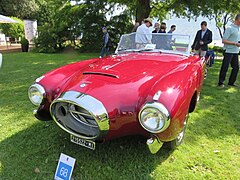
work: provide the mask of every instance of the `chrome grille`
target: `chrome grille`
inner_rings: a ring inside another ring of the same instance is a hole
[[[55,121],[61,128],[69,133],[82,138],[96,140],[94,139],[99,139],[107,133],[109,129],[109,121],[107,112],[101,102],[94,98],[88,95],[73,91],[69,91],[63,94],[62,94],[60,98],[56,99],[51,105],[50,110],[52,116]]]
[[[70,106],[69,111],[70,113],[76,120],[89,126],[97,128],[98,126],[93,116],[88,112],[84,109],[80,107],[73,104],[71,105]]]

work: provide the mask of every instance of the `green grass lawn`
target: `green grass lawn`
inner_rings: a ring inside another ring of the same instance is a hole
[[[162,149],[155,155],[150,154],[145,145],[145,138],[136,136],[120,138],[104,144],[98,144],[95,151],[93,151],[69,142],[69,135],[59,128],[53,121],[47,122],[38,121],[32,114],[34,107],[28,99],[27,92],[28,88],[36,78],[48,71],[65,64],[98,56],[98,54],[80,54],[76,53],[56,54],[15,53],[3,55],[3,66],[0,70],[0,179],[31,179],[48,180],[53,179],[60,153],[64,153],[76,158],[76,163],[73,173],[74,180],[83,179],[192,179],[239,179],[240,175],[240,102],[239,89],[227,87],[223,89],[216,88],[221,61],[216,61],[212,68],[208,72],[208,76],[204,83],[200,101],[194,113],[190,114],[189,121],[184,142],[178,149],[172,152]],[[240,84],[239,77],[237,84]]]

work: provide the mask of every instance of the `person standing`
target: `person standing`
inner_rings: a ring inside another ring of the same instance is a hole
[[[154,25],[154,30],[151,32],[153,33],[152,38],[152,43],[155,44],[156,44],[156,48],[159,49],[160,41],[160,36],[156,33],[160,33],[160,25],[157,21]]]
[[[232,70],[229,78],[228,85],[231,86],[237,86],[235,83],[238,74],[239,68],[239,61],[238,56],[240,44],[240,29],[239,31],[240,25],[240,14],[237,14],[237,15],[233,24],[225,30],[222,41],[224,44],[224,56],[221,67],[219,75],[219,79],[218,86],[220,87],[224,87],[224,82],[229,65],[230,64],[231,64]]]
[[[176,25],[172,25],[169,31],[167,32],[169,33],[173,33],[176,29]]]
[[[104,33],[103,38],[103,45],[102,49],[100,53],[100,57],[101,59],[104,55],[105,53],[107,57],[108,54],[109,48],[108,46],[109,38],[109,34],[107,30],[107,27],[102,27],[102,32]]]
[[[166,33],[166,23],[164,22],[162,22],[160,26],[160,30],[159,33]]]
[[[176,25],[171,25],[170,29],[167,34],[169,34],[167,36],[166,49],[170,50],[174,50],[173,49],[172,45],[175,43],[175,39],[172,39],[172,34],[176,29]]]
[[[192,47],[192,51],[196,52],[198,54],[202,57],[205,57],[206,53],[208,49],[208,44],[212,42],[212,33],[207,27],[207,23],[206,21],[202,21],[201,24],[201,30],[197,31],[197,33],[194,40]]]
[[[146,44],[151,43],[152,36],[152,32],[150,31],[149,27],[152,26],[152,22],[150,18],[148,18],[144,20],[144,23],[137,28],[135,39],[136,44],[136,48],[144,48]]]
[[[160,25],[157,21],[154,25],[154,31],[153,29],[152,33],[159,33],[160,29]]]

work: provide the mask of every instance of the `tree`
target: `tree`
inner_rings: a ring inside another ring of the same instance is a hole
[[[141,22],[145,18],[150,17],[156,17],[160,20],[165,19],[168,14],[174,14],[180,17],[187,17],[190,19],[197,19],[197,17],[201,15],[201,16],[206,17],[210,19],[214,19],[215,21],[221,37],[226,28],[227,24],[231,21],[236,14],[239,13],[240,5],[239,0],[222,0],[220,4],[219,1],[211,0],[165,0],[135,0],[131,1],[127,0],[108,0],[111,2],[116,2],[122,5],[126,5],[128,9],[132,12],[132,16],[136,16],[136,21]]]
[[[131,16],[128,15],[129,12],[123,12],[123,13],[117,16],[115,16],[111,17],[109,22],[108,23],[109,33],[112,40],[113,45],[116,46],[119,41],[121,35],[127,33],[131,32],[131,31],[133,27],[131,20]]]
[[[26,19],[30,18],[38,11],[39,7],[38,3],[34,0],[0,0],[0,14],[2,14],[8,16],[14,16],[22,19]]]
[[[46,23],[53,23],[54,19],[54,16],[60,12],[65,6],[69,4],[68,1],[69,0],[37,0],[37,3],[39,7],[38,11],[36,11],[32,18],[32,19],[36,19],[38,21],[38,25],[41,26]]]
[[[237,0],[222,0],[220,4],[219,1],[211,0],[201,0],[203,1],[195,0],[176,0],[172,5],[171,9],[172,9],[174,13],[178,16],[182,16],[190,18],[189,19],[196,18],[201,15],[201,16],[209,18],[210,20],[213,19],[215,20],[217,28],[218,28],[220,36],[222,37],[222,35],[225,30],[228,23],[233,20],[237,13],[239,13],[240,5],[239,1]]]
[[[146,18],[148,18],[152,9],[150,6],[150,0],[137,0],[136,3],[136,20],[137,22],[141,22]]]
[[[109,0],[109,2],[113,3],[118,3],[121,5],[125,5],[130,12],[132,17],[135,17],[135,21],[139,22],[140,24],[145,18],[152,17],[156,17],[160,20],[162,20],[166,18],[171,12],[172,8],[176,8],[178,6],[173,6],[173,5],[176,0],[135,0],[131,1],[127,0]]]
[[[44,23],[43,18],[39,15],[41,17],[39,31],[39,36],[36,42],[37,51],[42,52],[55,52],[61,49],[65,46],[67,42],[71,41],[74,46],[79,48],[83,51],[99,51],[102,45],[103,40],[102,39],[103,34],[101,30],[103,26],[107,26],[109,30],[110,36],[116,45],[116,40],[118,41],[120,34],[130,32],[130,29],[132,29],[131,16],[128,15],[129,12],[124,12],[118,16],[111,17],[110,22],[106,18],[106,13],[112,13],[114,3],[109,3],[104,0],[87,0],[83,1],[79,1],[75,6],[71,6],[69,2],[63,4],[57,7],[52,5],[53,8],[49,9],[49,2],[40,7],[40,10],[44,12],[46,16],[50,11],[51,13]],[[80,46],[74,41],[78,38],[80,38]]]
[[[203,10],[202,15],[207,17],[210,19],[214,19],[216,23],[216,25],[219,31],[219,33],[222,39],[222,35],[225,30],[227,25],[230,21],[234,21],[235,16],[239,13],[240,5],[239,1],[237,0],[222,0],[221,3],[217,3],[216,1],[211,0],[207,1],[207,2],[210,7],[209,6],[208,11],[204,11]],[[223,32],[222,30],[223,28]]]

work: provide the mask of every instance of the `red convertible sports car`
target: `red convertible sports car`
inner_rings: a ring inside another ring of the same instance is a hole
[[[190,38],[188,35],[166,34],[139,34],[133,33],[122,36],[114,55],[109,56],[102,58],[96,58],[75,63],[64,66],[47,73],[37,79],[29,88],[28,93],[30,101],[38,107],[34,111],[35,117],[41,120],[54,120],[60,128],[70,134],[70,139],[72,142],[91,149],[95,149],[96,142],[101,142],[124,136],[133,135],[141,135],[146,137],[149,150],[155,154],[165,142],[170,148],[174,148],[181,144],[184,136],[189,113],[194,111],[199,96],[205,73],[205,59],[190,53]],[[150,41],[146,41],[145,38],[150,38]]]

